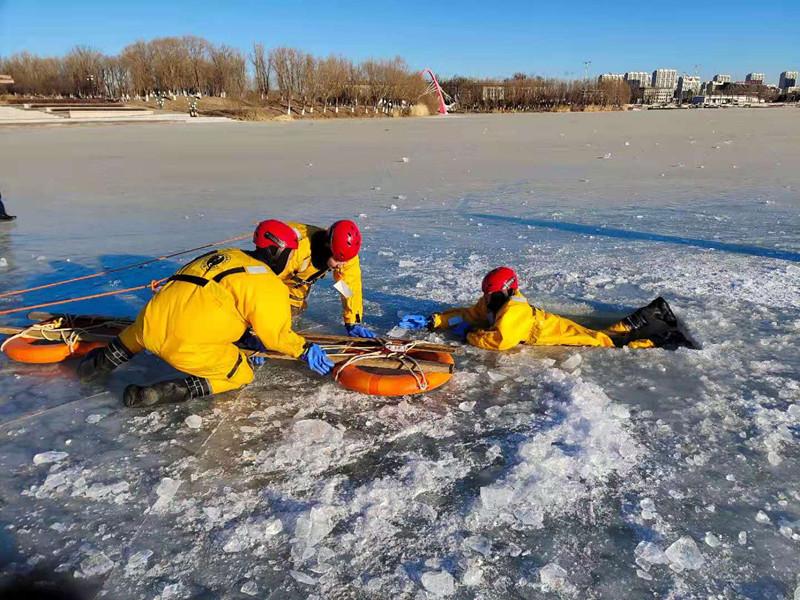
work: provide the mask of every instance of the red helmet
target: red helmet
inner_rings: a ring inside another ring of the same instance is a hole
[[[257,248],[262,249],[273,247],[277,247],[278,250],[298,248],[298,239],[297,232],[292,228],[286,224],[278,220],[271,219],[260,222],[254,233],[253,242]]]
[[[502,292],[509,296],[518,290],[519,286],[517,276],[514,270],[508,267],[498,267],[489,272],[484,278],[482,282],[482,290],[485,296],[498,292]]]
[[[347,220],[340,220],[332,224],[328,231],[330,248],[334,259],[339,262],[345,262],[350,260],[356,256],[360,249],[362,237],[357,225],[353,221]]]

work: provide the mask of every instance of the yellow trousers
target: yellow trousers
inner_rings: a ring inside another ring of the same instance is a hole
[[[158,330],[145,327],[145,313],[143,309],[134,323],[125,329],[119,336],[124,346],[134,354],[146,349],[152,352],[179,371],[208,380],[212,393],[215,394],[237,389],[253,381],[254,374],[245,354],[232,343],[193,343],[167,344]]]

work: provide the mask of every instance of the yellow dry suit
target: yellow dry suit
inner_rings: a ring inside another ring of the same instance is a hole
[[[303,353],[305,340],[292,330],[291,313],[287,288],[267,265],[238,249],[220,249],[199,257],[178,271],[141,311],[135,322],[120,334],[120,341],[132,355],[146,349],[157,355],[178,370],[207,380],[213,394],[238,388],[251,382],[254,376],[246,354],[235,345],[248,328],[252,328],[265,347],[296,358]]]
[[[590,329],[561,316],[550,313],[531,305],[518,290],[503,305],[495,314],[490,311],[483,296],[473,307],[456,308],[432,315],[432,326],[435,330],[453,327],[462,322],[468,322],[474,329],[467,334],[466,340],[470,345],[489,350],[507,350],[521,344],[554,346],[558,345],[577,346],[612,347],[616,345],[609,334],[626,332],[630,330],[622,321],[609,328],[609,333]],[[651,340],[641,339],[628,343],[630,347],[644,348],[655,346]]]
[[[289,289],[290,301],[294,313],[305,311],[308,296],[314,283],[325,276],[330,269],[326,264],[315,264],[312,260],[312,250],[318,250],[312,246],[326,240],[326,229],[315,226],[296,222],[286,223],[297,231],[299,240],[298,248],[294,251],[280,277]],[[333,278],[341,296],[343,320],[345,324],[361,323],[363,316],[362,280],[359,257],[357,256],[333,271]]]

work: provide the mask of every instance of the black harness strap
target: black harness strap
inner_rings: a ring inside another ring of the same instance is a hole
[[[246,271],[245,267],[240,266],[223,271],[214,276],[212,280],[219,284],[224,278],[230,275],[247,272]]]
[[[179,281],[184,282],[191,283],[200,287],[203,287],[209,283],[209,280],[202,277],[192,275],[180,274],[175,274],[168,279],[168,281]]]
[[[240,366],[242,362],[242,355],[243,354],[239,353],[235,364],[232,369],[231,369],[227,375],[227,379],[231,379],[235,374]]]

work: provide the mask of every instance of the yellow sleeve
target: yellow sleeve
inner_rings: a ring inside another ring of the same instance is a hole
[[[446,329],[457,325],[465,321],[474,327],[488,326],[488,310],[485,302],[482,297],[475,305],[468,307],[453,308],[441,313],[434,313],[432,316],[432,323],[433,329]]]
[[[467,333],[467,342],[472,345],[483,349],[501,351],[510,349],[528,340],[533,322],[532,310],[529,304],[524,301],[517,302],[513,297],[500,312],[494,325],[489,329],[481,329]]]
[[[342,294],[341,296],[343,319],[346,324],[360,323],[363,318],[363,304],[362,281],[359,257],[357,256],[344,264],[340,269],[335,269],[333,275],[335,283],[342,280],[350,290],[352,294],[349,298]]]
[[[239,297],[242,314],[266,348],[297,358],[304,352],[305,339],[293,331],[292,327],[291,312],[288,295],[288,288],[276,277],[269,273],[261,275],[250,276],[250,279],[259,278],[258,284],[246,285]]]

